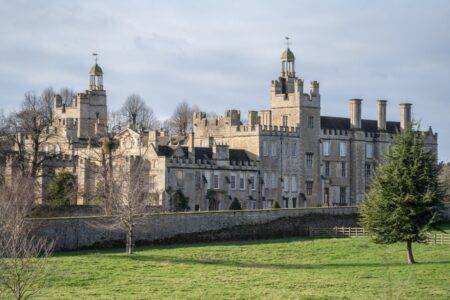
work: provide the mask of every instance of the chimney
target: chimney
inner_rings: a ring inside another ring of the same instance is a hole
[[[350,105],[350,125],[351,129],[361,129],[361,105],[362,99],[350,99],[349,103]]]
[[[249,111],[248,114],[248,125],[252,126],[257,125],[258,125],[258,112],[256,111]]]
[[[190,151],[193,151],[194,147],[195,149],[195,144],[194,140],[195,138],[194,133],[192,130],[189,134],[188,147]]]
[[[158,144],[158,141],[159,131],[155,130],[150,130],[148,133],[148,140],[149,144],[153,144],[156,148]]]
[[[406,127],[411,125],[411,108],[412,104],[410,103],[401,103],[400,106],[400,126],[401,130],[404,130]]]
[[[387,101],[385,100],[377,100],[377,126],[378,130],[386,130],[386,105]]]

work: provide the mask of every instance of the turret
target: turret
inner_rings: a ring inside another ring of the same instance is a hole
[[[97,63],[97,55],[98,54],[94,53],[95,61],[95,63],[91,68],[89,73],[90,77],[90,81],[89,90],[93,91],[96,90],[103,91],[103,73],[102,69]]]
[[[287,48],[282,52],[281,57],[281,76],[284,77],[295,77],[295,57],[292,51],[290,50],[289,45],[289,39],[290,38],[286,37],[287,43]]]
[[[315,97],[319,95],[319,82],[317,81],[312,81],[310,85],[310,95],[311,97]]]

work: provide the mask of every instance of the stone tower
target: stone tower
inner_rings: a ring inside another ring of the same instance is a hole
[[[95,63],[91,68],[89,74],[90,78],[89,89],[82,93],[78,93],[71,103],[62,103],[60,95],[56,95],[54,102],[54,114],[55,118],[53,123],[57,130],[72,141],[80,139],[88,139],[104,135],[107,131],[107,103],[106,92],[103,85],[103,73],[102,69],[97,63],[97,59],[95,59]]]
[[[303,92],[304,84],[303,80],[297,77],[295,71],[295,55],[288,46],[281,54],[281,72],[280,76],[277,80],[273,80],[271,86],[271,97],[270,124],[263,122],[267,119],[262,115],[261,120],[263,125],[270,125],[285,127],[299,127],[300,131],[299,146],[300,146],[299,153],[304,160],[304,170],[299,172],[302,176],[300,183],[301,190],[305,191],[306,201],[309,203],[316,203],[321,197],[320,174],[320,138],[320,101],[319,84],[316,80],[311,82],[309,94]]]

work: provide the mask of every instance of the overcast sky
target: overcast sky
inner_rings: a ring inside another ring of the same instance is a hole
[[[296,74],[307,82],[319,80],[322,99],[322,115],[348,116],[348,98],[363,98],[363,118],[376,118],[376,98],[388,99],[388,120],[399,120],[399,103],[405,101],[413,103],[413,116],[426,128],[431,125],[439,134],[439,155],[441,160],[450,161],[450,1],[442,1],[180,1],[148,1],[144,4],[139,1],[12,1],[0,0],[0,105],[6,111],[18,108],[25,91],[34,90],[38,92],[50,85],[57,89],[68,86],[79,92],[87,88],[89,69],[93,62],[91,52],[99,52],[99,63],[104,71],[104,81],[110,108],[118,108],[129,93],[139,93],[162,119],[168,117],[177,103],[185,100],[208,112],[214,111],[221,114],[225,109],[238,108],[246,115],[247,110],[257,110],[269,107],[269,82],[280,74],[280,54],[284,46],[284,36],[289,35],[292,41],[291,49],[296,54]]]

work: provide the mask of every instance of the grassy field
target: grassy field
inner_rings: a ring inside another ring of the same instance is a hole
[[[320,239],[312,240],[299,238],[267,241],[185,245],[138,249],[135,255],[128,257],[119,250],[95,252],[91,251],[57,254],[51,259],[53,274],[47,287],[38,296],[44,299],[96,299],[150,298],[154,299],[169,298],[173,299],[198,298],[210,299],[231,298],[269,298],[273,299],[312,298],[434,298],[450,299],[450,245],[414,245],[415,255],[419,263],[411,266],[405,264],[406,259],[405,246],[400,244],[387,246],[375,245],[365,238],[335,239]]]

